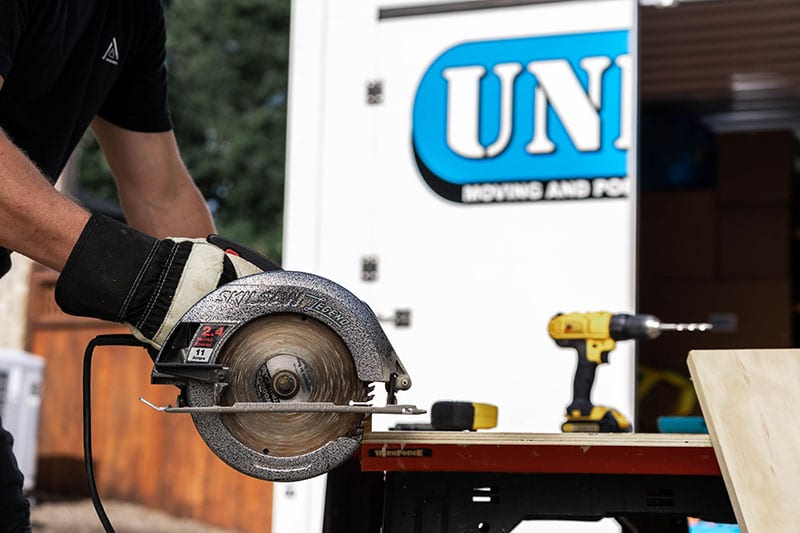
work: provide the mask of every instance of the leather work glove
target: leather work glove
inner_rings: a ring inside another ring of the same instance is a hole
[[[281,268],[259,254],[214,235],[206,239],[186,239],[170,238],[158,240],[101,215],[93,215],[83,230],[58,279],[55,290],[55,299],[60,308],[68,314],[98,318],[128,325],[136,338],[159,349],[175,324],[191,306],[219,286],[244,276]]]

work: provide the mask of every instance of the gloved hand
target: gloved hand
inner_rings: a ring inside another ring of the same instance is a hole
[[[11,253],[8,249],[0,247],[0,279],[10,270],[12,265],[10,255]]]
[[[129,326],[137,338],[159,350],[174,325],[192,305],[219,286],[244,276],[279,267],[265,258],[253,254],[247,255],[261,266],[209,242],[214,236],[204,239],[184,239],[170,238],[158,240],[101,215],[92,215],[73,249],[57,282],[55,292],[56,302],[66,313],[124,323]]]

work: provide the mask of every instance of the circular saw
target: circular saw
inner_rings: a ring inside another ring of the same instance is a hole
[[[176,406],[151,407],[169,413],[188,413],[208,447],[230,466],[253,477],[273,481],[297,481],[325,473],[347,460],[359,448],[365,420],[373,413],[418,414],[425,412],[411,405],[397,405],[396,392],[410,388],[410,378],[370,308],[346,289],[324,278],[306,273],[277,270],[245,277],[221,286],[194,305],[177,323],[155,359],[151,382],[177,386],[180,390]],[[384,383],[388,394],[385,407],[369,404],[376,382]]]

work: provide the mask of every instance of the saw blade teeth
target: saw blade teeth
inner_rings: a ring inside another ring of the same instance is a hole
[[[220,356],[220,362],[231,369],[230,381],[223,398],[223,404],[231,405],[236,402],[261,401],[276,401],[288,403],[297,401],[328,402],[343,405],[353,402],[365,402],[369,392],[366,384],[359,379],[352,356],[341,338],[329,327],[312,318],[288,313],[263,316],[240,328],[225,346]],[[337,438],[363,434],[364,417],[360,413],[231,413],[220,415],[223,423],[235,438],[249,448],[265,455],[285,457],[311,453]]]

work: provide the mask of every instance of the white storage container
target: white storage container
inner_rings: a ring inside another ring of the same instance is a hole
[[[14,436],[14,452],[25,479],[23,488],[27,491],[33,488],[36,471],[36,458],[38,425],[43,379],[44,361],[42,357],[17,350],[0,349],[0,416],[4,428]]]

